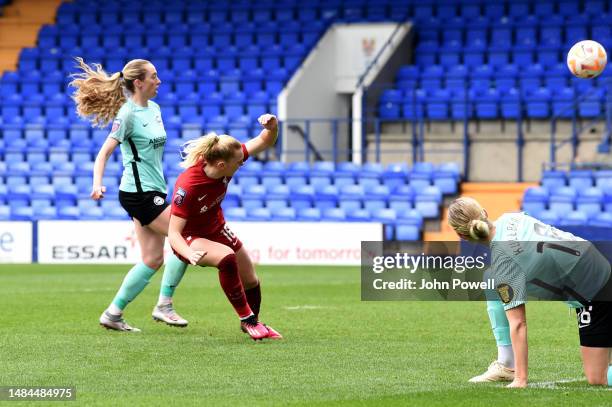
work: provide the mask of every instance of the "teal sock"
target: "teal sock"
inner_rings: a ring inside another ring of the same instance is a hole
[[[507,319],[502,301],[487,301],[487,310],[497,345],[498,346],[512,346],[510,335],[509,323]]]
[[[143,263],[135,264],[125,277],[122,284],[113,301],[113,302],[119,309],[123,310],[127,305],[130,302],[140,294],[149,282],[156,270],[149,267]]]
[[[612,365],[610,365],[608,369],[607,376],[608,386],[612,386]]]
[[[172,253],[168,258],[165,265],[160,292],[160,297],[172,297],[176,288],[179,284],[185,273],[187,267],[188,266]]]

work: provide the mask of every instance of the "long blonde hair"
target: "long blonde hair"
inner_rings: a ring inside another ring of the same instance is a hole
[[[235,151],[241,148],[241,143],[234,138],[228,135],[219,135],[212,132],[199,138],[189,141],[183,145],[183,161],[179,166],[186,168],[193,166],[203,159],[207,162],[213,163],[219,160],[228,161],[235,153]]]
[[[75,102],[78,115],[83,118],[91,121],[95,127],[105,127],[113,120],[126,100],[125,90],[133,94],[135,90],[134,83],[136,79],[144,80],[147,72],[145,68],[149,61],[141,59],[135,59],[128,62],[121,71],[110,75],[106,73],[100,64],[94,64],[90,66],[80,57],[74,58],[82,72],[70,75],[73,79],[69,84],[76,89],[72,97]]]
[[[475,199],[467,197],[461,197],[452,202],[448,210],[448,224],[455,230],[457,234],[466,239],[474,241],[485,241],[489,238],[493,225],[487,216],[487,213]]]

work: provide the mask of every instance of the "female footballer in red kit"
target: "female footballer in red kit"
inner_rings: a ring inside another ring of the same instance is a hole
[[[234,174],[251,155],[255,155],[274,145],[278,135],[278,125],[276,117],[267,113],[257,118],[263,129],[259,135],[243,144],[229,135],[209,134],[188,142],[184,149],[184,161],[180,164],[186,169],[178,178],[175,185],[168,237],[175,254],[185,261],[193,265],[218,267],[221,286],[240,319],[242,330],[255,340],[264,338],[281,339],[282,337],[277,331],[259,322],[258,317],[261,299],[260,285],[251,260],[241,241],[236,237],[226,224],[220,204],[225,196],[228,184]]]

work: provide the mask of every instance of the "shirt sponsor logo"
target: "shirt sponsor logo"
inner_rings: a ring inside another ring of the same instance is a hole
[[[186,194],[186,191],[183,189],[179,187],[174,197],[173,203],[174,201],[175,205],[180,206],[183,202],[185,198]]]

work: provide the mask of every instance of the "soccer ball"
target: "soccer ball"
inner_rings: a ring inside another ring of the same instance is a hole
[[[598,42],[590,40],[585,40],[577,43],[571,48],[567,56],[567,64],[571,73],[577,77],[582,78],[594,78],[601,74],[605,67],[607,62],[607,56],[604,47]]]

